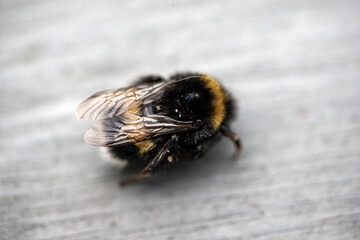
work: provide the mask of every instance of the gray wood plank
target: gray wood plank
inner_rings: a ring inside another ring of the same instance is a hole
[[[250,0],[238,1],[113,1],[28,0],[4,1],[0,2],[0,213],[0,239],[356,239],[360,238],[360,3],[355,0],[283,1]],[[96,91],[125,86],[138,76],[149,73],[157,73],[166,76],[178,70],[198,70],[218,77],[239,101],[238,119],[232,125],[244,141],[244,150],[239,161],[230,161],[233,146],[225,139],[212,149],[204,160],[192,163],[183,163],[166,174],[121,189],[117,188],[118,180],[131,173],[131,169],[116,167],[105,162],[106,157],[98,148],[84,144],[83,134],[92,123],[75,119],[74,110],[79,102]]]

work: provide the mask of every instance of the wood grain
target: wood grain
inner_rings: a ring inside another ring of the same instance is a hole
[[[0,239],[272,239],[360,239],[360,2],[355,0],[302,0],[190,1],[114,1],[27,0],[9,1],[1,0],[0,5],[0,206]],[[167,76],[177,70],[196,70],[217,76],[239,101],[238,120],[232,124],[243,140],[244,150],[239,161],[230,161],[233,145],[224,139],[202,161],[181,164],[167,173],[121,189],[117,188],[117,182],[135,169],[119,168],[102,161],[107,158],[95,147],[85,144],[82,136],[92,123],[75,119],[74,110],[81,100],[100,90],[126,86],[139,75],[155,73]]]

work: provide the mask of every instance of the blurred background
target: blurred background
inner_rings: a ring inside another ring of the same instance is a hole
[[[23,0],[0,0],[0,239],[360,239],[360,0],[293,0],[155,1]],[[108,164],[102,160],[108,158],[95,147],[85,144],[83,134],[93,123],[76,119],[74,111],[79,102],[99,90],[125,87],[139,76],[147,74],[160,74],[167,77],[173,72],[186,70],[204,72],[218,78],[238,101],[238,118],[231,127],[243,138],[244,150],[238,161],[231,161],[233,145],[225,138],[201,161],[183,164],[162,175],[119,189],[116,183],[132,172]]]

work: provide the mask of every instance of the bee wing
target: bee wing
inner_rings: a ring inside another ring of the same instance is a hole
[[[99,120],[119,116],[129,109],[135,102],[141,101],[147,104],[146,99],[150,96],[161,93],[163,91],[163,87],[171,83],[170,81],[166,82],[162,82],[154,84],[143,84],[127,88],[118,89],[99,92],[93,95],[84,101],[77,107],[76,111],[76,115],[78,118],[90,120]]]
[[[90,144],[98,146],[116,146],[129,144],[139,142],[148,139],[168,134],[186,131],[193,130],[198,128],[197,123],[192,121],[179,121],[165,116],[159,115],[138,116],[135,113],[129,122],[129,118],[117,117],[100,120],[89,130],[85,133],[85,141]]]

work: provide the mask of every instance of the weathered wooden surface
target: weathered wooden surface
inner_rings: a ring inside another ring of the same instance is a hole
[[[360,2],[356,0],[313,0],[179,1],[101,1],[39,0],[0,1],[0,115],[0,239],[360,239]],[[184,164],[166,174],[121,189],[117,188],[117,181],[132,172],[106,164],[97,148],[83,143],[83,133],[92,123],[76,119],[73,112],[80,101],[97,91],[126,85],[137,76],[148,73],[170,74],[176,70],[198,70],[219,77],[239,101],[240,116],[233,126],[243,139],[245,149],[239,161],[230,161],[233,146],[226,140],[217,145],[203,161]]]

